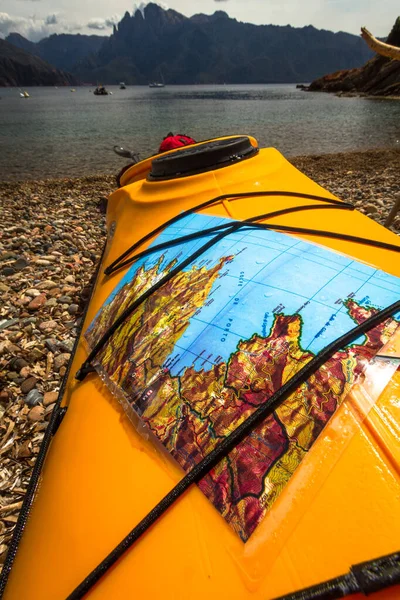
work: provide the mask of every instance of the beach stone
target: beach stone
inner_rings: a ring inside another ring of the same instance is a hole
[[[55,297],[59,295],[60,293],[60,289],[61,288],[57,287],[49,290],[48,293],[51,297]]]
[[[7,375],[7,378],[11,381],[17,380],[19,377],[18,373],[14,371],[10,371]]]
[[[75,304],[71,304],[68,308],[68,310],[69,314],[74,315],[79,311],[79,305]]]
[[[44,414],[45,418],[51,417],[50,416],[55,406],[55,403],[48,405],[45,409],[45,410]]]
[[[71,354],[69,353],[62,353],[55,357],[54,362],[54,366],[55,370],[59,371],[61,367],[63,367],[68,364]]]
[[[53,320],[48,320],[50,321],[45,321],[40,324],[39,327],[40,330],[46,332],[46,331],[50,331],[56,328],[57,328],[57,322]]]
[[[7,277],[15,274],[16,270],[14,268],[10,267],[4,267],[1,272],[3,275]]]
[[[18,255],[12,252],[8,251],[3,253],[2,253],[0,257],[0,261],[3,261],[7,260],[14,259],[18,258]]]
[[[29,376],[30,372],[30,367],[28,366],[23,366],[20,372],[20,376],[24,378],[25,379]]]
[[[25,269],[28,265],[29,264],[27,260],[25,258],[21,257],[20,256],[13,264],[12,262],[12,267],[17,271]]]
[[[7,402],[10,396],[10,394],[8,390],[1,390],[0,393],[0,403],[2,403]]]
[[[20,351],[20,347],[14,344],[9,340],[7,341],[6,341],[4,346],[0,347],[0,353],[3,352],[7,352],[11,354],[18,354]]]
[[[36,323],[38,319],[34,316],[29,316],[29,317],[25,319],[22,321],[22,325],[27,325]]]
[[[45,340],[45,344],[46,346],[51,352],[56,353],[58,350],[58,341],[54,338],[50,338]]]
[[[371,214],[376,212],[377,210],[377,208],[375,204],[369,203],[364,206],[364,212],[367,214]]]
[[[58,392],[52,391],[51,392],[47,392],[44,394],[43,403],[44,406],[48,406],[56,402],[58,398]]]
[[[43,417],[45,410],[42,406],[38,405],[35,405],[29,412],[27,416],[28,420],[32,422],[36,422],[41,420]]]
[[[28,305],[28,309],[33,310],[37,310],[46,303],[46,298],[45,294],[40,294],[34,298]]]
[[[43,355],[43,353],[37,348],[33,348],[29,353],[29,359],[33,361],[39,360],[42,359]]]
[[[51,280],[45,280],[39,284],[38,287],[40,289],[49,290],[53,288],[56,288],[58,284]]]
[[[25,291],[26,296],[27,295],[33,297],[39,296],[41,293],[40,291],[34,288],[30,288]]]
[[[28,366],[28,362],[24,359],[20,357],[18,357],[13,359],[10,363],[10,367],[14,369],[19,373],[20,373],[23,368]]]
[[[21,385],[21,392],[24,394],[30,393],[29,392],[34,389],[37,383],[37,379],[36,378],[32,376],[27,379],[25,379]]]
[[[51,264],[52,263],[48,260],[44,259],[37,259],[35,262],[36,265],[43,266],[50,266]]]
[[[30,441],[28,440],[19,446],[18,451],[18,458],[26,458],[30,457],[32,453],[31,452],[29,445],[30,445]]]
[[[29,406],[35,406],[38,404],[42,403],[43,399],[43,395],[37,390],[33,388],[27,395],[25,399],[25,403]]]
[[[45,304],[46,307],[53,307],[57,306],[57,299],[55,298],[51,298],[47,300]]]
[[[9,319],[1,322],[0,323],[0,330],[9,328],[10,327],[19,323],[19,319]]]
[[[5,284],[0,282],[0,292],[8,292],[11,288]]]
[[[72,301],[72,298],[69,296],[64,296],[66,295],[62,296],[57,299],[58,303],[65,304],[69,305]]]
[[[68,340],[63,340],[58,343],[59,350],[62,352],[67,353],[71,353],[73,349],[74,343],[74,341],[70,339],[66,339]]]
[[[68,275],[65,277],[65,281],[68,283],[74,284],[75,282],[75,277],[72,275]]]

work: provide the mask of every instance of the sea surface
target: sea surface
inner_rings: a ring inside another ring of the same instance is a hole
[[[113,146],[118,145],[140,152],[141,158],[155,153],[163,137],[170,131],[187,134],[198,140],[229,134],[251,134],[257,138],[261,146],[274,146],[287,156],[338,152],[400,146],[400,101],[357,98],[340,98],[333,95],[303,92],[294,85],[270,85],[167,86],[161,89],[151,89],[145,86],[129,86],[125,91],[116,86],[108,86],[113,95],[103,97],[94,95],[91,87],[77,87],[74,93],[68,88],[33,87],[26,88],[30,95],[28,99],[19,98],[20,89],[0,88],[0,180],[31,179],[58,177],[74,177],[99,173],[116,173],[127,161],[113,153]]]

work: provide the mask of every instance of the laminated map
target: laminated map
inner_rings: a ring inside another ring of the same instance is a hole
[[[245,227],[231,233],[217,242],[142,302],[109,339],[92,363],[113,392],[129,406],[186,473],[199,462],[254,411],[330,343],[400,297],[400,279],[314,243],[270,230]],[[362,371],[396,332],[400,315],[395,315],[336,353],[199,482],[199,487],[243,541],[248,539],[276,500],[325,426],[346,397]],[[124,310],[162,278],[212,238],[215,234],[183,242],[155,252],[134,262],[101,308],[84,334],[91,349]],[[167,228],[153,240],[153,246],[222,224],[235,224],[233,220],[193,213]]]

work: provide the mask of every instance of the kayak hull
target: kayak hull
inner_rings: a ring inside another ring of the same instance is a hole
[[[325,428],[275,504],[248,541],[244,544],[195,485],[143,536],[86,596],[95,600],[115,598],[161,598],[168,600],[216,598],[269,600],[348,572],[351,565],[398,550],[400,522],[394,518],[399,508],[400,480],[400,379],[399,370],[363,420],[343,405]],[[182,470],[136,430],[118,402],[97,375],[89,375],[82,384],[73,377],[88,355],[83,339],[77,347],[62,403],[68,410],[51,444],[41,479],[4,596],[5,600],[59,600],[66,598],[81,581],[182,478]],[[335,197],[299,172],[275,149],[264,149],[252,158],[224,168],[161,182],[146,181],[151,161],[144,161],[124,172],[122,187],[109,197],[107,219],[109,238],[83,329],[85,330],[125,272],[124,268],[108,278],[103,269],[138,239],[181,212],[222,194],[276,190],[320,195],[331,198]],[[286,214],[267,222],[357,235],[398,245],[398,237],[357,211],[347,212],[333,208]],[[327,247],[400,277],[400,262],[394,252],[347,241],[295,234],[301,238]],[[224,200],[201,213],[239,219],[311,202],[277,195],[270,197]],[[376,594],[377,599],[400,598],[400,586]]]

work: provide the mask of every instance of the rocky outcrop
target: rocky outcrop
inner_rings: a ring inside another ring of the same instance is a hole
[[[309,87],[309,91],[341,92],[358,95],[379,96],[400,96],[400,61],[383,56],[377,55],[361,67],[348,70],[343,70],[334,72],[312,82]],[[400,47],[400,16],[387,39],[387,44],[396,47]]]
[[[71,75],[55,68],[38,57],[30,54],[24,50],[13,45],[4,40],[0,39],[0,86],[20,86],[53,85],[73,85],[76,83],[75,78]]]

